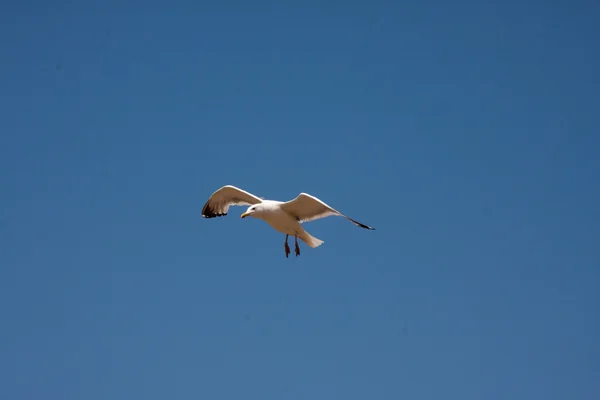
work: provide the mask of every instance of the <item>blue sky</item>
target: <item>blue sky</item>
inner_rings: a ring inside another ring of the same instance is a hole
[[[29,1],[6,6],[0,16],[0,110],[0,377],[0,398],[13,399],[366,399],[597,399],[600,392],[599,250],[599,94],[598,5],[591,1],[515,2],[222,2],[106,2],[95,4]],[[226,219],[201,219],[201,207],[212,192],[224,184],[233,184],[266,198],[285,200],[307,191],[377,231],[365,231],[337,217],[319,220],[305,227],[326,244],[314,250],[303,246],[301,257],[284,258],[283,237],[260,220],[238,219],[244,208],[234,207]]]

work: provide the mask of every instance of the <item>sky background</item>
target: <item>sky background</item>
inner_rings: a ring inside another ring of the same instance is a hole
[[[1,400],[50,399],[460,399],[600,399],[600,209],[600,96],[599,5],[592,1],[376,1],[70,2],[10,1],[0,11],[0,394]],[[227,183],[269,199],[288,200],[305,191],[378,230],[365,231],[338,217],[307,223],[306,229],[325,244],[285,259],[282,236],[262,221],[238,218],[245,208],[235,207],[225,219],[203,219],[199,212],[210,194]]]

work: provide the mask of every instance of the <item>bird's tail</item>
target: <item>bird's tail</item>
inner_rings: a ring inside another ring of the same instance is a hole
[[[301,240],[305,242],[309,247],[314,248],[318,247],[319,246],[325,242],[312,236],[305,231],[303,233],[298,236]]]

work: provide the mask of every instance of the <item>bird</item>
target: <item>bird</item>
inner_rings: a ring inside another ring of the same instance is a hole
[[[205,203],[201,213],[204,218],[224,217],[228,214],[230,206],[249,206],[245,212],[241,214],[241,218],[251,217],[263,220],[273,228],[279,232],[286,235],[284,245],[285,255],[287,259],[291,252],[288,243],[289,236],[295,236],[295,254],[297,258],[300,254],[299,239],[312,248],[318,247],[325,242],[309,234],[303,227],[303,223],[331,216],[338,216],[343,217],[359,227],[369,230],[375,230],[375,228],[359,222],[343,214],[317,198],[307,193],[301,193],[291,200],[285,202],[273,200],[268,200],[231,185],[225,185],[214,192]]]

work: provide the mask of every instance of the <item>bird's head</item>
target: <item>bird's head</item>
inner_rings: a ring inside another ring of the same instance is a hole
[[[255,217],[260,213],[261,209],[259,206],[260,205],[251,205],[241,216],[241,218],[245,218],[249,216]]]

